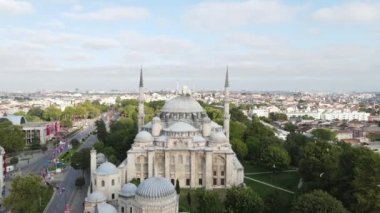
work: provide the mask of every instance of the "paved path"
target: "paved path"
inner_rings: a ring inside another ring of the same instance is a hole
[[[294,194],[294,192],[280,187],[264,182],[247,176],[245,176],[245,178],[252,181],[257,182],[264,185],[280,190],[291,194]]]
[[[270,171],[265,171],[267,172],[257,172],[249,173],[245,173],[245,175],[252,175],[267,174],[271,174],[274,172]],[[281,173],[286,172],[296,172],[299,170],[295,169],[293,170],[289,170],[281,171]]]

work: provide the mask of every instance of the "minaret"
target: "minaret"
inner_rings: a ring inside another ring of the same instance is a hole
[[[91,179],[90,177],[91,184],[91,188],[90,192],[92,193],[94,185],[93,187],[93,185],[95,181],[94,180],[94,173],[97,167],[97,161],[96,157],[97,153],[95,149],[93,147],[90,152],[90,175]]]
[[[139,98],[138,115],[138,132],[140,132],[141,131],[144,124],[144,99],[143,82],[143,72],[141,67],[140,74],[139,92]]]
[[[224,97],[224,129],[226,136],[228,139],[229,140],[230,119],[229,104],[229,79],[228,66],[227,68],[225,80]]]

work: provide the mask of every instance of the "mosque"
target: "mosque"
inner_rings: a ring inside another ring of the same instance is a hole
[[[117,167],[111,163],[106,161],[104,155],[91,149],[91,183],[92,193],[87,196],[85,203],[85,213],[99,212],[104,213],[150,213],[154,212],[171,213],[178,212],[179,198],[175,190],[177,179],[181,188],[194,188],[203,187],[207,189],[227,188],[243,184],[244,180],[244,169],[232,149],[229,139],[229,125],[230,121],[229,106],[229,83],[228,70],[226,73],[224,93],[224,119],[223,127],[211,120],[204,109],[191,95],[191,90],[183,89],[181,94],[167,101],[162,108],[158,116],[153,118],[150,122],[144,124],[144,95],[143,74],[141,70],[139,88],[138,125],[138,131],[131,148],[127,153],[127,158]],[[141,183],[137,186],[130,182],[136,180]]]

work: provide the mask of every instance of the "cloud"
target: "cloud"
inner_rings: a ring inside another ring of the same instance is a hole
[[[49,21],[38,23],[39,26],[49,28],[64,28],[65,26],[66,25],[62,22],[57,20],[53,20]]]
[[[8,0],[0,0],[0,13],[8,14],[13,15],[20,15],[32,13],[34,11],[33,7],[30,3],[26,1]]]
[[[109,21],[131,20],[141,20],[147,18],[150,14],[148,10],[144,8],[140,7],[111,7],[107,8],[103,8],[99,10],[91,12],[72,12],[64,13],[65,16],[73,19],[82,20],[88,20]]]
[[[91,49],[107,49],[117,47],[120,45],[119,42],[113,39],[101,38],[93,38],[91,39],[90,39],[83,41],[82,46],[83,44],[83,47]]]
[[[327,8],[322,8],[313,13],[312,16],[315,20],[326,22],[341,24],[367,23],[380,23],[380,4],[376,3],[356,2],[352,2],[350,3],[336,6]]]
[[[298,8],[283,4],[278,1],[274,0],[258,1],[260,0],[250,0],[248,1],[216,2],[203,2],[195,5],[186,11],[184,18],[185,21],[189,26],[204,29],[215,30],[228,29],[232,27],[238,27],[253,23],[265,23],[282,22],[292,18],[295,13],[300,9]]]

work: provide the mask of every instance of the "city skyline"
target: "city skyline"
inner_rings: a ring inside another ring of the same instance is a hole
[[[140,67],[143,66],[146,88],[150,90],[175,90],[177,82],[199,90],[222,90],[226,65],[230,66],[231,90],[264,91],[379,91],[377,80],[380,76],[378,71],[380,51],[380,31],[377,26],[380,22],[380,3],[375,1],[347,1],[339,0],[324,2],[286,0],[252,1],[165,1],[158,3],[154,1],[118,1],[44,0],[40,1],[32,0],[19,1],[13,0],[0,0],[0,76],[2,80],[0,91],[70,90],[76,88],[83,90],[136,90]]]

